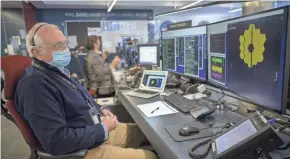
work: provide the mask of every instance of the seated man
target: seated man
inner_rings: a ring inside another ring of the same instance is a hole
[[[156,159],[155,154],[149,151],[138,149],[131,149],[138,147],[140,143],[144,141],[145,137],[135,124],[126,124],[118,123],[117,117],[107,109],[99,106],[90,95],[87,90],[70,77],[70,73],[64,67],[69,64],[71,55],[67,45],[67,39],[55,24],[39,23],[34,26],[26,36],[27,48],[33,60],[32,66],[28,67],[19,82],[17,86],[15,98],[15,103],[19,112],[28,122],[30,126],[46,152],[55,155],[65,154],[82,149],[90,149],[85,159],[113,159],[117,158],[122,159]]]

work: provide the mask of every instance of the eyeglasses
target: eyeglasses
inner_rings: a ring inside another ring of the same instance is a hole
[[[69,44],[69,43],[67,40],[63,42],[58,42],[57,45],[56,43],[52,49],[57,50],[63,50],[68,48]]]

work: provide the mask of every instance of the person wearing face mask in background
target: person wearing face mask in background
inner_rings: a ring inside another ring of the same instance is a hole
[[[83,46],[79,45],[77,46],[73,49],[71,49],[71,60],[70,64],[66,67],[71,73],[71,77],[75,79],[75,80],[79,80],[79,78],[85,78],[84,66],[81,64],[79,54],[86,53],[87,53],[87,52]]]
[[[94,96],[97,95],[97,97],[107,97],[114,96],[115,89],[114,86],[114,79],[113,75],[112,70],[116,69],[120,61],[120,57],[115,57],[109,66],[105,66],[107,56],[109,56],[104,51],[103,55],[100,49],[100,37],[96,36],[89,36],[86,41],[85,43],[85,47],[89,50],[86,60],[86,72],[88,79],[88,87],[90,94]]]
[[[15,107],[20,114],[27,122],[43,148],[48,153],[54,155],[61,155],[74,152],[83,149],[90,149],[84,159],[105,159],[112,158],[127,159],[131,158],[138,159],[157,159],[156,155],[150,151],[131,148],[137,148],[142,142],[146,141],[144,136],[136,124],[129,124],[119,123],[117,118],[108,108],[98,105],[86,89],[72,78],[69,71],[65,67],[70,63],[71,57],[71,53],[68,48],[67,39],[59,29],[55,25],[44,23],[38,23],[29,31],[26,37],[26,43],[28,52],[33,61],[32,65],[26,68],[23,75],[18,82],[15,94]]]

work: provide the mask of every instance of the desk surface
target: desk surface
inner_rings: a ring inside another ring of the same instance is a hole
[[[175,158],[184,159],[190,159],[188,153],[188,149],[198,142],[202,141],[205,139],[200,139],[181,142],[175,142],[165,129],[165,127],[172,125],[180,124],[184,123],[185,125],[195,120],[190,114],[179,113],[149,118],[144,115],[137,107],[137,105],[156,101],[160,100],[160,95],[150,99],[144,99],[125,95],[121,92],[118,93],[118,98],[135,121],[143,132],[154,148],[163,159],[177,159]],[[236,113],[226,110],[217,110],[214,114],[200,121],[204,124],[209,124],[214,122],[220,123],[239,122],[246,118]],[[290,151],[288,150],[276,153],[272,153],[275,158],[282,158],[281,155],[285,156],[287,152],[289,155]],[[205,146],[198,149],[197,152],[203,152],[206,148]],[[205,159],[212,159],[211,152]],[[289,142],[290,137],[285,135],[283,138],[287,138]]]

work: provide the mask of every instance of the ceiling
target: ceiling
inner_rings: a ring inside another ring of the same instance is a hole
[[[188,1],[180,0],[143,0],[144,1],[138,0],[118,0],[113,9],[149,9],[154,11],[154,14],[158,14],[176,10],[184,6],[192,3],[198,0],[186,0]],[[87,1],[73,0],[63,0],[59,1],[53,0],[45,0],[41,1],[33,1],[29,2],[32,3],[35,7],[40,8],[67,8],[67,9],[71,8],[88,9],[88,8],[95,9],[107,9],[110,4],[111,4],[112,0],[91,0]],[[215,8],[220,8],[216,10],[215,9],[214,13],[221,11],[224,12],[225,10],[227,11],[233,8],[237,8],[241,6],[242,5],[229,4],[227,5],[220,5]],[[196,5],[199,5],[204,4],[212,2],[213,1],[204,0],[206,1],[201,2]],[[212,10],[208,10],[206,11],[212,12]]]
[[[170,11],[174,10],[191,3],[195,1],[174,0],[176,1],[170,0],[142,0],[144,1],[136,0],[118,0],[113,9],[152,9],[158,11],[159,9],[166,12],[166,11]],[[110,4],[111,4],[112,0],[92,0],[88,1],[72,0],[63,0],[59,1],[51,0],[44,0],[42,1],[31,1],[31,2],[35,7],[40,8],[80,8],[84,9],[86,8],[103,9],[107,9]],[[205,1],[200,3],[199,4],[209,3]]]
[[[220,4],[206,7],[193,9],[182,12],[176,13],[169,16],[171,17],[180,18],[190,16],[208,15],[219,15],[223,14],[225,15],[229,14],[229,11],[235,9],[240,8],[242,7],[242,3],[230,3],[226,4]]]
[[[105,9],[109,6],[112,1],[113,0],[92,0],[88,1],[72,0],[64,0],[60,1],[48,0],[45,0],[41,1],[31,1],[31,3],[35,5],[38,8],[90,8]],[[168,0],[158,0],[160,1],[154,0],[146,0],[142,1],[138,0],[118,0],[114,7],[114,9],[151,9],[151,7],[168,7],[173,9],[176,7],[178,8],[190,3],[194,2],[193,1],[189,1],[175,0],[176,1]]]
[[[148,9],[153,10],[155,15],[158,14],[172,11],[194,2],[193,0],[174,0],[176,1],[170,0],[142,0],[144,1],[138,0],[118,0],[113,9]],[[89,9],[87,8],[94,9],[107,9],[110,4],[113,0],[88,0],[84,1],[78,0],[63,0],[59,1],[55,0],[44,0],[40,1],[28,1],[31,3],[37,8],[47,8],[70,9]],[[217,6],[205,7],[208,9],[200,9],[184,12],[176,15],[176,16],[180,16],[180,14],[184,15],[210,14],[226,14],[229,10],[241,7],[241,4],[237,3],[230,3],[232,4],[215,5]],[[1,2],[2,8],[21,8],[22,6],[20,1],[16,1],[2,0]],[[196,5],[207,4],[213,1],[204,0],[206,1],[201,2]]]

